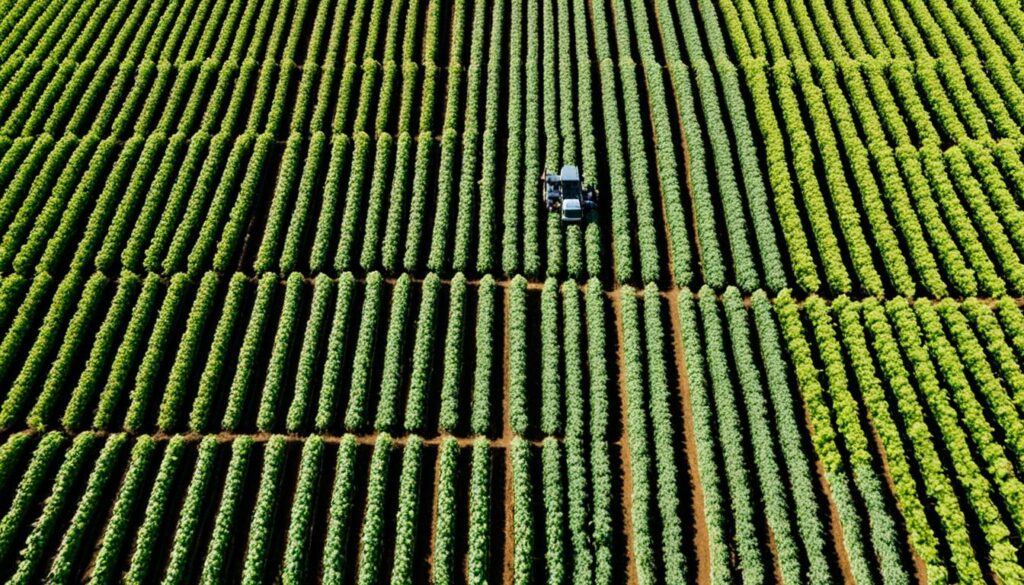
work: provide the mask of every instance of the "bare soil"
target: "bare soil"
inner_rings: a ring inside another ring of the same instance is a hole
[[[619,452],[622,461],[619,473],[622,482],[621,509],[625,534],[627,567],[626,574],[626,583],[632,585],[638,582],[635,563],[632,527],[632,513],[630,505],[633,481],[628,442],[623,438]],[[627,427],[626,415],[626,407],[628,403],[626,388],[624,355],[621,350],[617,355],[619,376],[616,381],[620,403],[622,407],[619,412],[622,429]],[[622,348],[624,343],[620,301],[616,296],[612,302],[615,321],[615,332],[618,339],[618,347]]]
[[[851,585],[855,584],[849,559],[845,552],[844,539],[837,509],[831,493],[831,489],[826,479],[823,464],[819,461],[815,461],[815,470],[819,488],[826,497],[828,505],[827,515],[831,539],[835,546],[834,551],[834,559],[838,564],[844,583]]]
[[[705,519],[703,488],[699,478],[693,412],[686,366],[686,359],[682,343],[681,326],[676,308],[678,304],[678,290],[672,290],[667,296],[671,304],[669,312],[676,370],[678,374],[679,407],[682,414],[683,430],[692,498],[692,513],[694,532],[694,548],[696,555],[696,575],[698,583],[710,583],[710,548],[708,531]]]

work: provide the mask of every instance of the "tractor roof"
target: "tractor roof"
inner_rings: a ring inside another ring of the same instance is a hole
[[[570,165],[566,165],[561,168],[560,175],[562,181],[567,182],[571,181],[578,182],[580,181],[580,177],[578,167]]]

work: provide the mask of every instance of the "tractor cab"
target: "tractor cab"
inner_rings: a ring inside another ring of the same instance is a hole
[[[584,218],[584,211],[597,208],[597,190],[589,186],[584,188],[578,167],[571,165],[564,165],[558,175],[545,172],[542,176],[542,194],[549,212],[560,211],[562,223],[581,223]]]
[[[568,223],[577,223],[583,220],[583,210],[578,199],[565,199],[561,209],[561,217],[563,222]]]

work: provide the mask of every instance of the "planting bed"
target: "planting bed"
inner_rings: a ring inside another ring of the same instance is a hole
[[[517,584],[1024,583],[1024,8],[1008,0],[853,0],[849,2],[732,0],[0,0],[0,582]],[[600,191],[598,208],[572,226],[546,211],[539,192],[541,172],[572,164]]]

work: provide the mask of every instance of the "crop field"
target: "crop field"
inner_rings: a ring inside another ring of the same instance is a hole
[[[1024,5],[1012,0],[0,0],[0,583],[265,583],[511,585],[1024,584]],[[600,193],[577,224],[546,208],[541,176],[574,165]]]

